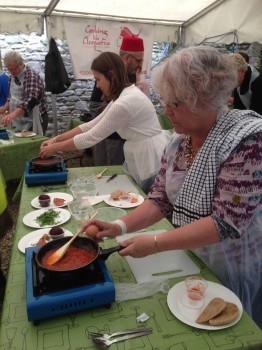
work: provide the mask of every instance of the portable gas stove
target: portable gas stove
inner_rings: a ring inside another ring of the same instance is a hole
[[[67,180],[67,170],[64,162],[57,164],[52,167],[45,170],[44,171],[41,167],[41,170],[36,166],[28,161],[26,162],[25,173],[25,183],[29,186],[35,185],[54,184],[61,184],[66,182]]]
[[[64,314],[67,314],[84,310],[103,305],[109,307],[115,300],[115,286],[107,269],[104,260],[98,259],[93,263],[94,269],[82,274],[80,279],[68,280],[68,278],[62,281],[56,279],[50,280],[38,266],[35,261],[35,254],[40,247],[30,247],[25,249],[26,261],[26,300],[28,320],[34,322],[34,324],[39,324],[40,320],[53,317]]]

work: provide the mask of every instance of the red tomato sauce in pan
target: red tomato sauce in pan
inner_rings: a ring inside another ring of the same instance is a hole
[[[57,163],[57,160],[47,159],[38,159],[40,160],[35,160],[34,159],[33,164],[38,165],[46,165],[53,164]]]
[[[41,264],[45,267],[51,270],[58,270],[56,271],[63,270],[69,270],[81,267],[89,263],[94,259],[96,255],[95,252],[91,252],[79,247],[71,246],[70,246],[65,254],[61,260],[56,263],[52,265],[48,265],[47,262],[48,259],[58,248],[53,249],[47,252],[43,257],[41,261]]]

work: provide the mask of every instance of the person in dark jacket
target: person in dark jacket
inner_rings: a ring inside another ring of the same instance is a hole
[[[236,68],[238,72],[238,86],[234,89],[233,94],[232,104],[234,109],[238,109],[242,110],[249,109],[254,111],[262,115],[262,101],[261,97],[262,93],[262,80],[261,73],[255,68],[251,65],[247,63],[244,57],[238,53],[228,54],[228,59],[234,61]]]

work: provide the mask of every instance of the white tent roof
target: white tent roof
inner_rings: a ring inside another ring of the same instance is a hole
[[[44,28],[42,19],[46,16],[51,36],[61,38],[65,37],[63,22],[63,16],[110,20],[126,22],[139,22],[155,24],[156,41],[177,41],[181,31],[177,28],[182,28],[184,44],[198,43],[206,38],[230,32],[236,33],[239,42],[252,42],[257,41],[262,43],[261,27],[262,13],[261,8],[262,0],[216,0],[119,0],[0,0],[0,33],[27,33],[36,32],[42,35]],[[232,42],[234,38],[232,36],[225,39],[224,42]]]
[[[189,19],[205,10],[210,6],[215,6],[222,2],[211,0],[134,0],[130,1],[124,0],[25,0],[0,0],[0,32],[17,33],[17,32],[28,33],[32,32],[43,33],[43,17],[47,15],[51,33],[54,37],[64,37],[63,21],[62,20],[63,16],[73,16],[90,18],[95,19],[104,19],[131,22],[129,21],[156,24],[158,30],[154,31],[159,34],[156,40],[163,41],[175,41],[176,29]],[[10,21],[10,13],[13,17]]]
[[[206,0],[166,0],[162,1],[154,0],[134,0],[130,1],[120,0],[94,0],[90,1],[86,0],[0,0],[0,10],[19,12],[22,13],[44,15],[44,14],[65,15],[95,16],[99,17],[103,16],[122,19],[146,20],[152,23],[160,21],[178,24],[180,25],[205,9],[212,4],[220,3],[222,1]]]

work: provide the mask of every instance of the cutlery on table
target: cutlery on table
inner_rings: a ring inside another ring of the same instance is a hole
[[[69,241],[53,253],[47,260],[47,265],[52,265],[61,260],[62,258],[65,254],[71,244],[78,236],[82,231],[82,227]],[[96,212],[92,214],[89,220],[90,220],[95,217],[98,213],[98,211],[96,211]]]
[[[112,176],[108,178],[106,182],[108,182],[115,178],[117,175],[118,174],[116,174],[112,175]]]
[[[98,179],[102,178],[103,173],[109,168],[106,168],[98,174],[96,176],[97,180]]]
[[[111,344],[129,339],[142,336],[151,334],[152,332],[152,328],[144,328],[140,327],[142,328],[130,329],[132,330],[127,330],[116,332],[112,334],[106,334],[90,332],[91,337],[94,344],[99,348],[104,349],[108,348]]]
[[[55,190],[62,189],[67,189],[68,187],[69,186],[57,187],[59,188],[45,186],[41,186],[41,190],[44,192],[57,191]]]

